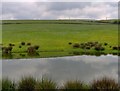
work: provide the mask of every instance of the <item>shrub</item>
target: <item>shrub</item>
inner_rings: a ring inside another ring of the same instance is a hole
[[[33,47],[37,50],[40,48],[38,47],[40,46],[36,45]]]
[[[102,49],[98,46],[96,46],[95,49],[96,51],[100,51]]]
[[[15,44],[12,44],[12,46],[15,46]]]
[[[109,44],[108,43],[104,43],[105,46]]]
[[[118,46],[118,50],[120,50],[120,46]]]
[[[22,46],[19,46],[19,48],[22,48]]]
[[[119,87],[118,83],[115,82],[115,80],[105,77],[102,78],[97,80],[94,80],[91,85],[91,89],[93,89],[101,91],[105,90],[106,91],[105,89],[107,89],[107,91],[108,91],[112,90],[110,91],[114,90],[118,91],[116,90],[120,88]]]
[[[20,54],[20,56],[24,57],[26,55],[24,54]]]
[[[15,46],[15,44],[9,43],[9,46]]]
[[[2,80],[2,91],[15,91],[15,83],[11,81],[7,78],[6,78]]]
[[[86,47],[83,43],[83,45],[80,45],[80,48],[84,49]]]
[[[9,42],[9,46],[12,46],[11,42],[10,44]]]
[[[79,43],[75,43],[74,45],[73,43],[73,48],[79,48],[80,47]]]
[[[75,89],[78,90],[80,89],[84,89],[84,86],[82,82],[78,81],[68,81],[68,83],[67,81],[61,89],[66,90],[74,89],[73,90]]]
[[[70,42],[67,44],[71,45],[73,43]]]
[[[118,47],[115,46],[111,49],[115,50],[118,50]]]
[[[39,54],[36,50],[40,47],[35,46],[37,47],[33,46],[29,46],[31,47],[28,47],[27,52],[29,56],[38,56]]]
[[[37,82],[37,84],[35,86],[35,91],[43,91],[45,90],[48,91],[46,90],[57,91],[55,90],[57,87],[56,83],[51,80],[42,78],[42,80]]]
[[[106,49],[103,47],[101,47],[101,51],[104,51]]]
[[[25,42],[21,42],[21,45],[25,45]]]
[[[8,52],[9,50],[11,52],[13,48],[11,47],[13,46],[9,46],[8,48]]]
[[[95,46],[94,50],[95,49],[97,51],[104,51],[106,49],[103,47],[99,46]]]
[[[27,43],[27,45],[31,45],[31,43]]]
[[[7,47],[2,47],[2,51],[3,50]]]
[[[117,20],[113,21],[113,24],[119,24],[119,22],[120,21]]]
[[[34,91],[35,89],[36,80],[32,77],[23,77],[19,82],[18,87],[18,91]]]
[[[80,52],[76,51],[73,51],[73,54],[76,55],[80,55]]]
[[[89,45],[88,47],[87,45],[86,49],[90,49]]]
[[[12,46],[8,46],[10,47],[2,47],[2,53],[6,55],[7,55],[11,54],[12,48]]]
[[[34,55],[36,52],[35,48],[31,46],[29,48],[28,46],[27,53],[30,55]]]

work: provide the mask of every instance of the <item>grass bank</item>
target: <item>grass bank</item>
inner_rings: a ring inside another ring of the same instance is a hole
[[[46,57],[67,56],[75,55],[88,54],[96,54],[96,52],[102,54],[100,53],[107,54],[117,54],[118,52],[118,50],[113,50],[113,47],[117,47],[118,45],[118,25],[116,24],[110,23],[113,21],[102,22],[87,20],[4,20],[2,24],[2,29],[3,27],[2,34],[2,42],[4,42],[0,45],[3,47],[7,47],[11,44],[14,44],[14,47],[12,49],[12,54],[13,54],[11,58],[18,58],[31,57],[26,54],[28,47],[27,43],[30,43],[30,46],[38,45],[39,47],[39,49],[37,51],[40,55],[36,57]],[[105,49],[104,51],[100,52],[95,51],[93,47],[89,50],[85,50],[81,48],[73,48],[73,46],[75,43],[79,43],[79,44],[83,43],[87,43],[88,42],[99,42]],[[25,42],[27,44],[20,48],[21,44],[21,42]],[[3,58],[7,58],[9,57],[3,56]],[[107,43],[107,45],[103,45],[106,43]],[[21,56],[21,54],[26,56]],[[71,46],[70,44],[71,42]]]
[[[17,82],[9,80],[11,79],[5,78],[2,80],[2,91],[50,91],[48,90],[53,91],[58,91],[56,90],[63,91],[68,91],[75,90],[79,91],[80,90],[85,90],[96,91],[100,90],[98,91],[119,91],[120,88],[118,83],[113,79],[108,77],[104,77],[97,79],[96,79],[92,81],[88,84],[85,83],[79,80],[73,80],[65,82],[60,86],[58,86],[58,84],[54,81],[50,79],[44,78],[40,79],[36,79],[32,77],[28,76],[30,77],[24,77],[20,80]]]

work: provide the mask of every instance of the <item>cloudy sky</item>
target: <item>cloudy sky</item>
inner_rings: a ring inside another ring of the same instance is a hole
[[[109,18],[107,19],[116,18],[118,17],[118,2],[113,2],[110,0],[108,0],[112,2],[39,2],[36,0],[29,0],[29,2],[24,2],[21,0],[21,2],[8,2],[9,0],[2,2],[2,14],[0,14],[0,18],[4,20],[7,19],[69,19],[67,18],[76,19],[106,19],[107,16]],[[44,0],[42,1],[46,1],[48,0]],[[106,0],[102,0],[104,1]]]

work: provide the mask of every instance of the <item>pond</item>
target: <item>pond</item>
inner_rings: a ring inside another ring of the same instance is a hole
[[[2,60],[2,75],[3,77],[7,77],[14,80],[19,80],[22,76],[26,76],[30,75],[35,77],[37,78],[46,77],[50,78],[59,83],[66,82],[64,81],[71,80],[80,80],[85,82],[89,82],[96,78],[102,77],[105,76],[111,77],[115,79],[116,80],[118,80],[118,56],[109,55],[105,56],[104,55],[100,56],[90,56],[85,55],[81,56],[73,56],[65,57],[49,58],[45,58],[27,59],[16,59]]]

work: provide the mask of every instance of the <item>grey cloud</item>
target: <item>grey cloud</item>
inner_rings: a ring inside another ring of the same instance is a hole
[[[69,10],[78,8],[81,9],[91,4],[90,2],[56,2],[54,3],[50,3],[48,7],[49,10],[61,11],[62,10]]]
[[[68,18],[68,17],[75,18],[91,18],[91,17],[95,19],[99,19],[107,16],[113,18],[117,18],[117,1],[116,3],[104,2],[95,3],[89,2],[25,2],[7,2],[5,3],[4,1],[2,10],[3,18],[4,19],[51,19]],[[113,12],[114,14],[110,13]]]

